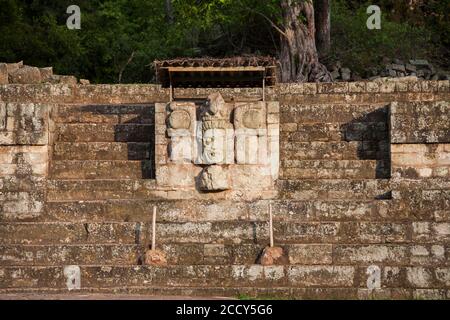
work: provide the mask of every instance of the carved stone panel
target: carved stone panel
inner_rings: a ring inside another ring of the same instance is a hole
[[[233,106],[225,103],[220,94],[215,93],[209,96],[205,104],[200,110],[200,120],[197,126],[196,137],[196,148],[198,152],[197,164],[205,164],[209,165],[218,164],[230,164],[234,163],[234,133],[233,126],[230,120]]]
[[[264,164],[268,163],[269,156],[267,152],[267,110],[264,102],[255,102],[257,103],[238,104],[235,109],[234,123],[235,129],[236,143],[235,147],[236,151],[236,162],[239,164]]]
[[[194,136],[195,128],[196,111],[195,104],[191,103],[182,103],[174,102],[169,105],[169,114],[167,118],[167,133],[170,138],[169,151],[169,157],[171,162],[178,163],[189,163],[193,160],[194,152],[192,140]]]
[[[212,193],[207,197],[223,197],[253,199],[265,194],[271,196],[276,192],[274,182],[278,178],[279,156],[279,102],[225,102],[220,93],[212,93],[203,104],[188,102],[173,102],[168,105],[157,104],[156,120],[157,148],[156,153],[156,177],[158,184],[172,190],[182,190],[184,199],[190,191],[193,197],[201,197],[207,193]],[[161,131],[166,133],[167,137],[161,135]],[[160,129],[159,126],[164,123],[165,127]]]

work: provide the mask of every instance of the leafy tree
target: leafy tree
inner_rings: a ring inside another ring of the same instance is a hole
[[[329,81],[329,74],[319,59],[329,62],[338,58],[353,69],[367,70],[380,64],[382,56],[405,58],[413,57],[432,58],[448,67],[450,29],[448,16],[450,0],[378,0],[383,12],[383,29],[379,32],[369,32],[365,27],[367,0],[133,0],[0,0],[0,61],[11,62],[22,60],[27,64],[43,67],[52,65],[56,72],[62,74],[73,74],[80,78],[87,78],[94,82],[112,83],[121,82],[154,82],[153,60],[184,56],[194,56],[271,55],[278,57],[280,61],[283,81]],[[66,25],[66,9],[72,3],[81,7],[81,30],[67,30]]]

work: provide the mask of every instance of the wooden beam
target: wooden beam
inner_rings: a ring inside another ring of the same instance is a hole
[[[254,67],[249,66],[245,67],[163,67],[160,69],[167,69],[170,73],[175,72],[264,72],[266,68],[267,67]]]

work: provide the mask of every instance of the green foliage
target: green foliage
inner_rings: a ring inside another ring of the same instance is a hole
[[[434,60],[438,47],[432,36],[437,33],[427,24],[413,25],[414,20],[404,20],[392,17],[396,11],[390,11],[382,7],[382,15],[381,30],[369,30],[366,26],[366,22],[369,16],[365,9],[372,3],[359,1],[356,10],[354,1],[333,0],[332,5],[332,14],[331,31],[332,47],[331,60],[338,60],[362,75],[369,75],[368,70],[381,68],[383,64],[383,58],[388,59],[396,58],[405,60],[417,58]],[[438,64],[443,61],[434,61]]]
[[[185,56],[213,56],[218,57],[247,54],[277,55],[279,44],[279,35],[271,24],[283,25],[279,0],[172,0],[174,20],[169,24],[165,6],[166,0],[0,0],[0,61],[11,62],[22,60],[27,64],[43,67],[53,66],[56,73],[71,74],[99,83],[116,83],[122,74],[122,82],[149,82],[154,80],[153,60]],[[378,1],[383,11],[382,31],[366,30],[367,15],[365,11],[368,5],[366,0],[333,0],[332,5],[332,36],[333,46],[332,59],[338,59],[348,66],[361,72],[378,65],[383,57],[410,58],[438,58],[448,64],[443,57],[448,57],[450,30],[448,15],[450,0],[429,0],[411,11],[404,6],[407,1],[389,0]],[[68,30],[66,26],[67,8],[71,3],[81,7],[81,30]]]

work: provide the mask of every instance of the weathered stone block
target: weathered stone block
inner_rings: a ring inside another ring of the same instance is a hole
[[[222,244],[205,244],[204,247],[204,251],[203,253],[205,257],[221,257],[226,256],[225,246]]]
[[[289,245],[288,250],[289,262],[292,264],[312,265],[319,264],[332,264],[332,245],[310,244],[303,245],[299,244],[296,245]]]
[[[50,81],[53,75],[53,68],[51,67],[48,67],[44,68],[39,68],[40,73],[41,77],[41,80],[44,82]]]
[[[439,101],[437,102],[397,102],[391,104],[391,117],[390,121],[391,133],[391,143],[450,143],[450,132],[448,129],[448,116],[450,113],[450,103],[446,101]]]
[[[19,68],[23,67],[23,61],[21,61],[17,63],[8,63],[6,64],[7,68],[9,74],[13,73],[19,69]]]
[[[356,245],[352,246],[344,245],[337,245],[334,249],[334,262],[345,264],[362,263],[366,264],[381,263],[397,264],[401,263],[405,264],[409,263],[408,250],[407,246],[369,245]]]
[[[37,104],[21,104],[9,103],[5,105],[0,104],[0,131],[4,130],[0,134],[0,145],[46,145],[48,141],[48,106]],[[6,109],[6,116],[5,113],[5,107]]]
[[[48,81],[54,84],[55,84],[76,85],[78,81],[77,82],[77,78],[73,76],[57,75],[51,75]]]
[[[11,83],[24,84],[36,84],[41,82],[42,81],[41,74],[39,70],[39,68],[27,66],[24,66],[20,68],[13,72],[9,73],[9,79]]]
[[[353,286],[355,271],[353,267],[341,266],[292,266],[288,268],[287,275],[289,280],[293,285],[301,287],[349,287]]]

